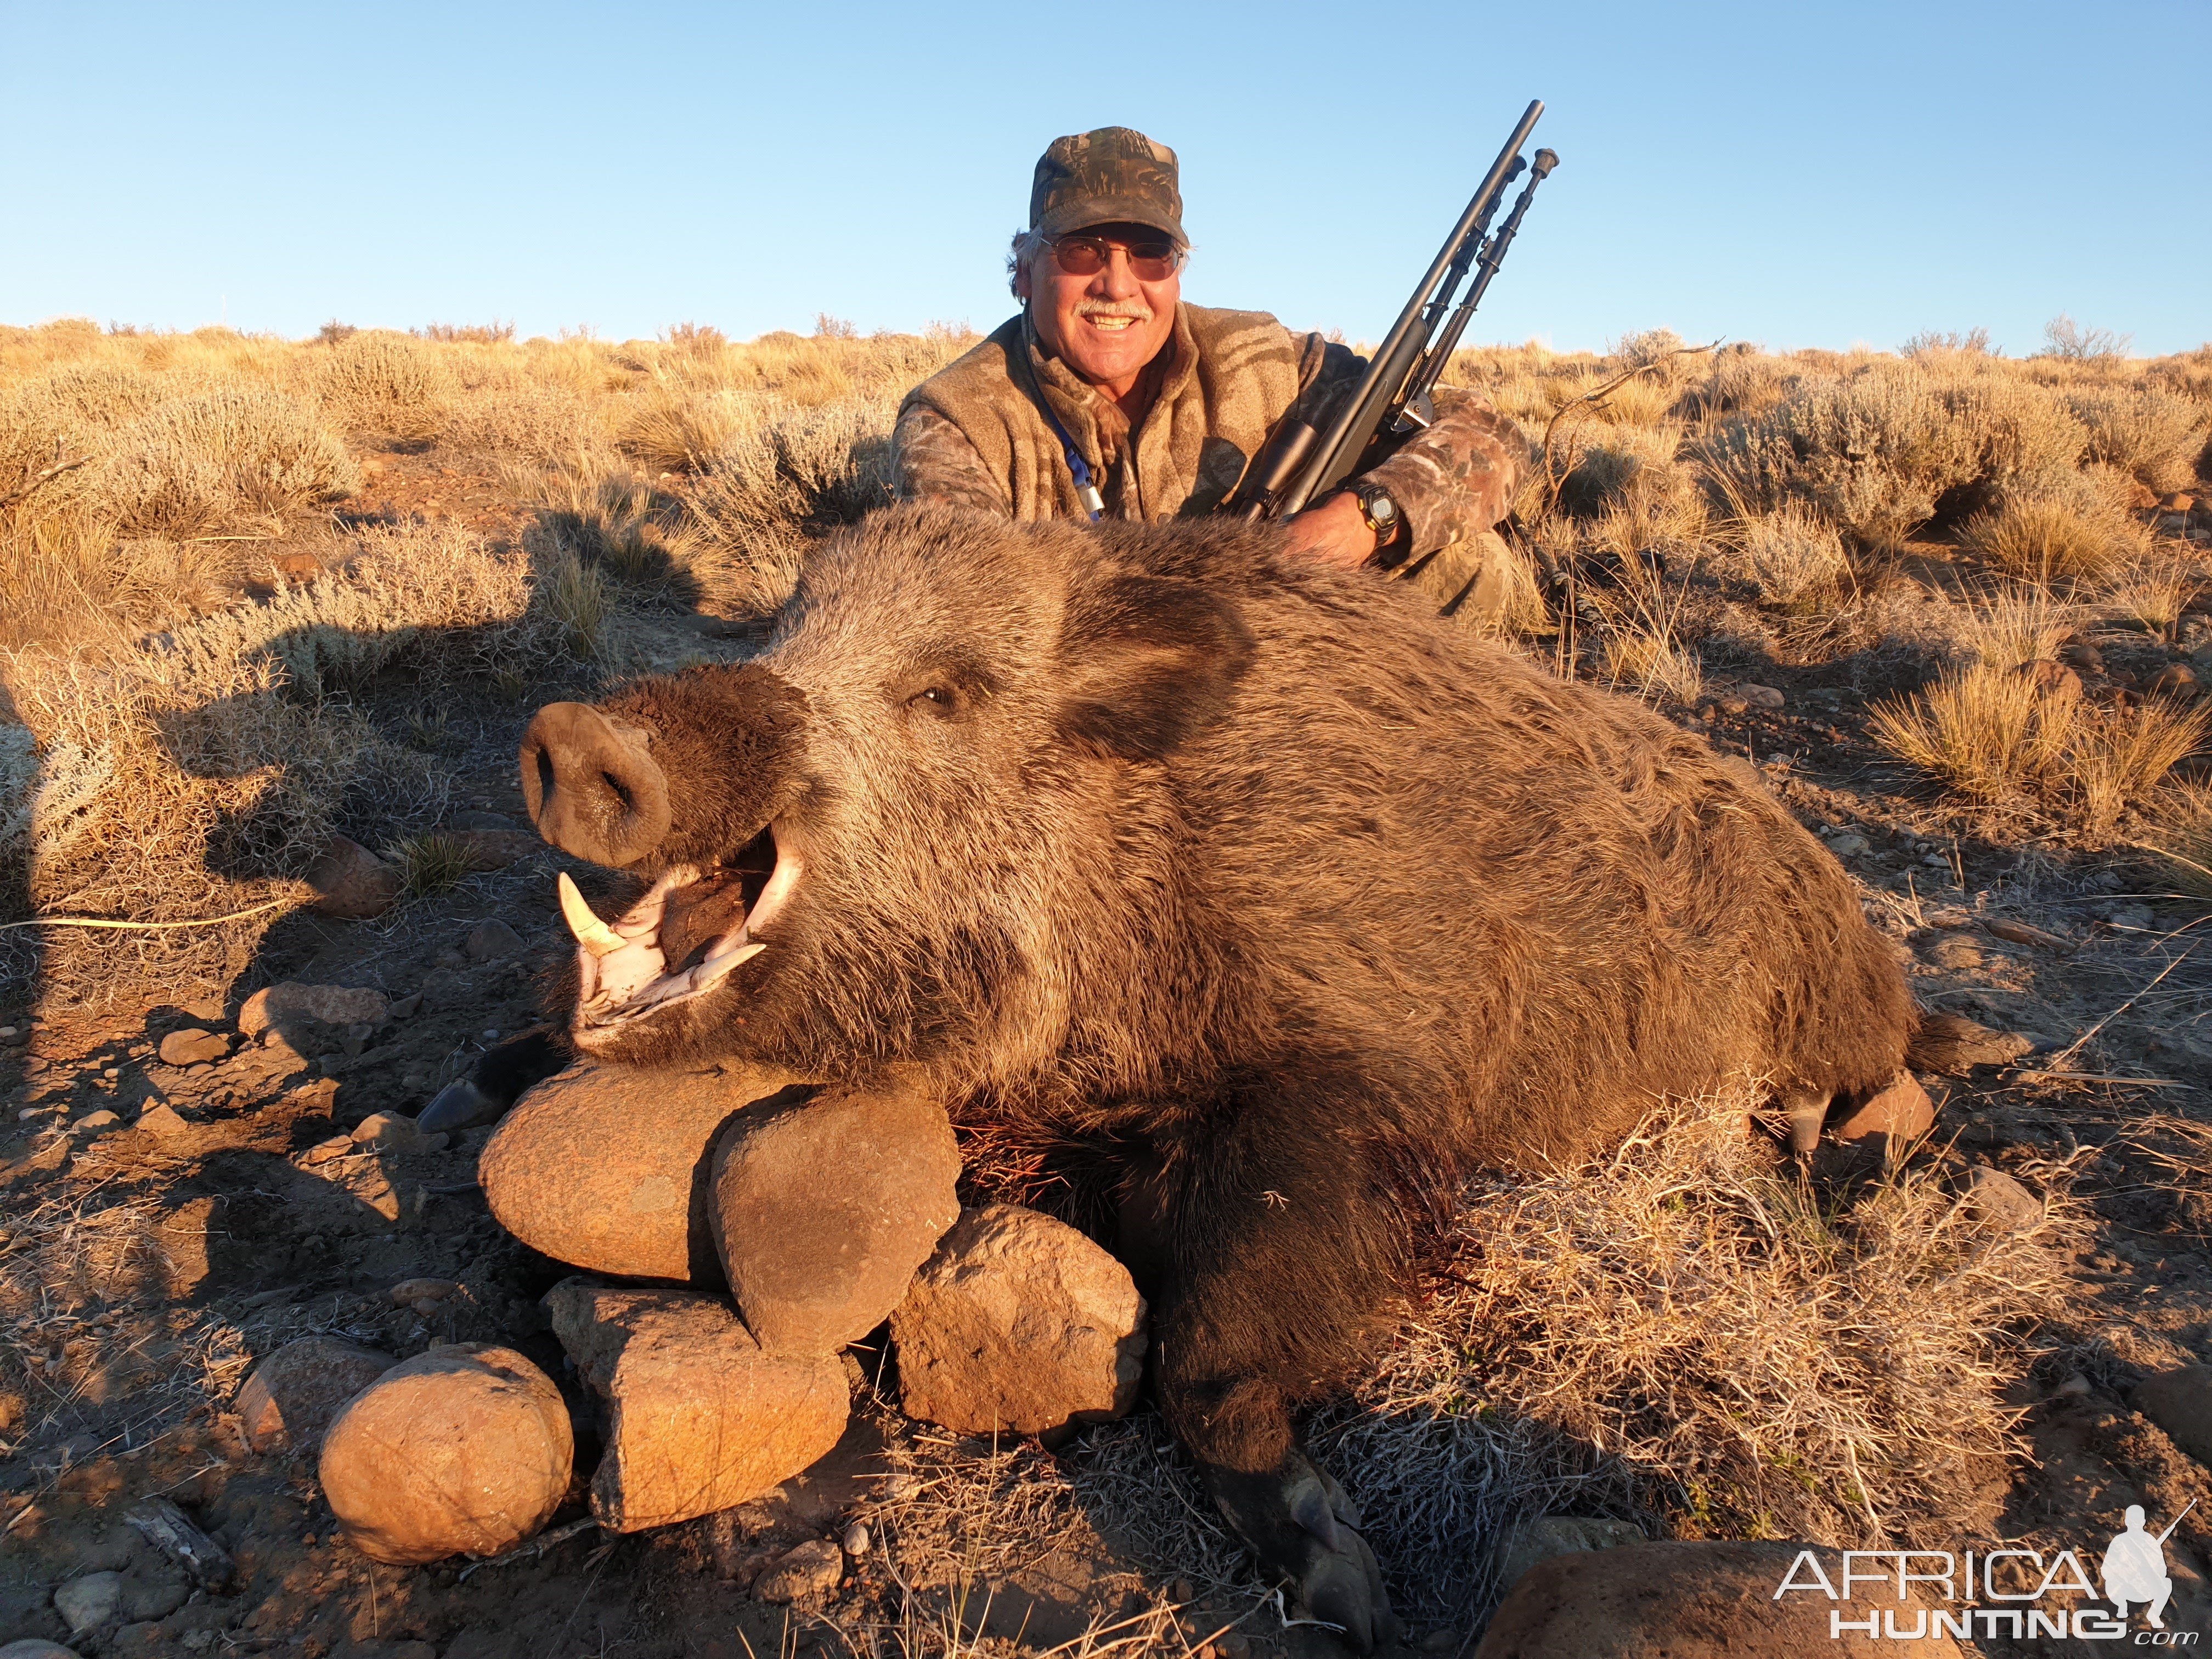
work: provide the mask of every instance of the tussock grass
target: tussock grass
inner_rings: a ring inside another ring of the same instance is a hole
[[[434,346],[409,335],[378,331],[357,332],[334,347],[313,375],[315,396],[339,424],[362,434],[384,437],[406,444],[425,444],[439,436],[448,422],[456,384],[443,354]]]
[[[1850,580],[1851,568],[1838,531],[1814,511],[1793,501],[1774,514],[1740,521],[1736,532],[1736,571],[1757,589],[1761,603],[1790,614],[1803,614],[1817,609]]]
[[[2212,424],[2212,413],[2201,404],[2160,390],[2142,389],[2080,392],[2069,396],[2067,404],[2086,429],[2088,458],[2124,470],[2152,491],[2162,494],[2188,487]]]
[[[1969,520],[1961,531],[1960,544],[2002,575],[2048,586],[2069,584],[2100,577],[2144,550],[2146,540],[2138,526],[2099,501],[2090,491],[2076,489],[2063,495],[2022,495]]]
[[[2065,1207],[2030,1233],[2004,1237],[1977,1228],[1933,1170],[1911,1168],[1827,1201],[1801,1182],[1767,1140],[1743,1133],[1745,1097],[1667,1107],[1616,1153],[1596,1163],[1503,1176],[1473,1189],[1439,1255],[1431,1290],[1350,1397],[1310,1425],[1311,1443],[1361,1507],[1401,1613],[1467,1630],[1495,1601],[1490,1547],[1510,1529],[1548,1512],[1613,1515],[1667,1536],[1808,1538],[1856,1548],[1933,1539],[2016,1439],[2002,1392],[2028,1368],[2027,1325],[2057,1305]],[[1219,1526],[1183,1458],[1148,1416],[1094,1430],[1061,1455],[921,1438],[902,1451],[879,1510],[905,1569],[952,1576],[964,1560],[997,1572],[1088,1527],[1128,1541],[1149,1565],[1231,1598],[1230,1617],[1267,1593]]]
[[[467,843],[453,835],[431,831],[401,838],[384,851],[384,857],[399,871],[406,890],[417,897],[452,890],[474,871],[475,865]]]

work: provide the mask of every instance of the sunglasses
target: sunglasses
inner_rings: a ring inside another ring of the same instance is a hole
[[[1185,252],[1167,239],[1132,243],[1097,235],[1077,234],[1052,239],[1048,243],[1055,264],[1063,273],[1079,277],[1096,275],[1106,267],[1116,248],[1127,257],[1131,274],[1140,283],[1163,282],[1179,270],[1186,257]]]

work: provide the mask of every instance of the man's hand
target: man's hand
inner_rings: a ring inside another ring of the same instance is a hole
[[[1358,497],[1349,493],[1340,493],[1283,521],[1291,550],[1334,564],[1354,568],[1366,562],[1376,550],[1375,534],[1368,524]]]

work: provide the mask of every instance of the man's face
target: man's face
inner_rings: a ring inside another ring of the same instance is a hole
[[[1128,247],[1164,245],[1168,240],[1156,230],[1137,225],[1103,225],[1072,234],[1106,240],[1109,256],[1102,268],[1088,275],[1073,275],[1062,269],[1049,246],[1039,249],[1017,274],[1017,295],[1030,303],[1036,334],[1045,348],[1082,379],[1120,395],[1163,348],[1171,333],[1180,288],[1179,270],[1172,270],[1161,281],[1139,281],[1131,270]]]

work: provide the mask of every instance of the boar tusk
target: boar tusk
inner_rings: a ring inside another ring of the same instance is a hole
[[[605,957],[624,948],[625,942],[592,910],[568,873],[560,872],[556,884],[562,910],[568,927],[582,947],[595,957]]]

